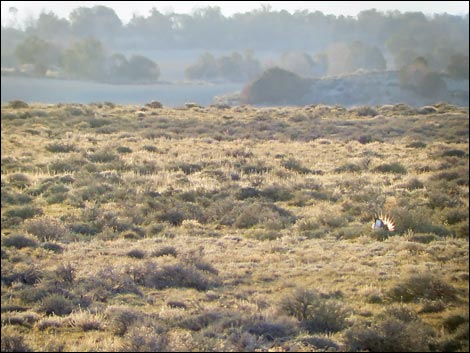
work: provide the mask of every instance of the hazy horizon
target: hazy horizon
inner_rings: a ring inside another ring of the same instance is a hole
[[[224,16],[231,16],[236,13],[242,13],[258,9],[265,5],[269,5],[273,11],[285,10],[291,13],[296,11],[307,10],[312,12],[319,11],[329,15],[355,16],[362,11],[375,8],[376,10],[384,12],[394,10],[402,12],[422,12],[427,15],[447,13],[453,15],[468,15],[468,1],[432,1],[428,2],[416,1],[332,1],[324,2],[302,1],[200,1],[196,3],[191,1],[161,1],[157,2],[141,1],[133,1],[131,10],[128,2],[96,1],[47,1],[43,2],[31,1],[1,1],[1,20],[2,26],[21,26],[25,21],[37,18],[40,13],[52,11],[61,18],[67,18],[72,10],[79,7],[92,7],[96,5],[101,5],[113,8],[116,13],[123,23],[127,24],[134,14],[140,16],[148,16],[150,10],[154,7],[162,13],[190,13],[197,9],[212,6],[219,6]],[[16,14],[9,12],[10,8],[17,8]]]

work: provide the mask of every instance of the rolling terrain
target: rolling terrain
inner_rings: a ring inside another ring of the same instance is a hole
[[[175,109],[153,105],[119,105],[108,102],[88,104],[28,104],[18,101],[2,104],[1,182],[2,266],[2,351],[468,351],[469,256],[469,108],[442,103],[416,108],[403,104],[350,107],[320,105],[267,107],[186,104]],[[396,222],[396,232],[374,231],[370,228],[376,212],[389,214]]]

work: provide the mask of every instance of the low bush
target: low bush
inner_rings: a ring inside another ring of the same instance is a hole
[[[30,347],[26,344],[24,340],[24,336],[17,333],[17,329],[11,326],[2,324],[1,335],[1,352],[29,352],[31,351]]]
[[[59,294],[51,294],[43,299],[39,307],[39,311],[43,312],[47,315],[55,315],[62,316],[70,314],[72,312],[73,306],[70,300]]]
[[[52,143],[45,146],[46,150],[53,153],[67,153],[72,152],[76,150],[76,147],[73,145],[61,143]]]
[[[378,166],[373,169],[373,171],[378,172],[384,173],[401,174],[405,174],[407,173],[407,169],[402,165],[401,164],[396,162],[397,163],[383,164]]]
[[[432,334],[428,328],[418,321],[404,322],[394,317],[374,321],[373,325],[360,324],[356,324],[345,333],[345,340],[348,351],[395,352],[424,352],[430,350],[431,338]]]
[[[109,323],[108,328],[113,334],[121,337],[125,335],[133,324],[139,317],[139,314],[134,310],[127,307],[109,306],[106,311],[106,318]]]
[[[155,271],[151,271],[146,273],[144,282],[147,287],[162,289],[172,287],[181,288],[193,288],[197,290],[206,290],[216,285],[216,282],[210,278],[204,273],[195,267],[179,263],[179,264],[163,266]]]
[[[13,100],[8,102],[8,106],[13,109],[17,109],[28,108],[29,106],[26,102],[19,100]]]
[[[388,291],[387,295],[392,301],[403,302],[417,302],[421,300],[441,300],[446,302],[455,301],[457,298],[457,290],[451,285],[445,282],[440,278],[432,274],[412,274],[399,282]]]
[[[316,291],[301,288],[296,290],[293,294],[283,298],[280,304],[280,311],[284,314],[293,316],[300,321],[301,326],[311,333],[329,333],[341,331],[347,326],[346,320],[347,316],[347,312],[339,302],[324,297]]]
[[[166,256],[170,256],[177,257],[178,252],[177,251],[173,246],[165,246],[163,247],[158,249],[152,252],[151,256],[156,257]]]
[[[31,185],[31,181],[29,177],[25,174],[21,173],[16,173],[9,175],[7,179],[9,182],[9,184],[18,188],[23,189]]]
[[[282,166],[287,169],[301,174],[307,174],[312,172],[309,168],[302,166],[301,162],[293,158],[289,158],[291,159],[286,160],[281,163]]]
[[[128,251],[126,255],[133,258],[142,259],[145,257],[146,253],[145,251],[138,249],[133,249],[129,251]]]
[[[29,247],[33,248],[38,246],[38,244],[36,240],[30,237],[20,234],[11,234],[6,237],[2,238],[2,245],[8,247],[14,247],[18,249]]]
[[[37,218],[26,221],[24,226],[27,231],[28,232],[34,235],[41,241],[51,241],[60,240],[64,238],[68,232],[67,230],[61,221],[54,218],[48,217],[44,217],[40,218]]]

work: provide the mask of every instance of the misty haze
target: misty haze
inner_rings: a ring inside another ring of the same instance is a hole
[[[217,6],[194,10],[191,14],[162,13],[154,8],[148,15],[135,15],[128,24],[123,24],[112,8],[103,6],[79,7],[72,11],[68,19],[60,18],[52,12],[43,13],[23,26],[24,31],[2,25],[2,103],[18,98],[27,101],[87,103],[108,100],[118,103],[142,104],[154,98],[169,106],[176,106],[192,101],[205,105],[216,102],[270,105],[340,104],[348,106],[368,104],[406,103],[417,106],[439,101],[468,105],[468,61],[469,25],[468,15],[460,16],[443,14],[427,17],[421,13],[379,12],[373,9],[360,12],[357,17],[326,15],[320,12],[297,11],[292,14],[286,11],[274,11],[264,4],[260,9],[225,17]],[[10,7],[9,12],[14,16],[17,9]],[[287,79],[285,72],[292,73]]]

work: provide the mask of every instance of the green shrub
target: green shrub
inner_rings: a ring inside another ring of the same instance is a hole
[[[156,257],[166,256],[170,256],[177,257],[177,250],[172,246],[165,246],[152,252],[151,256]]]
[[[452,313],[448,315],[444,319],[443,323],[443,327],[448,331],[446,332],[455,332],[459,326],[469,322],[469,318],[468,311],[465,315],[465,313]]]
[[[426,143],[419,141],[414,141],[416,142],[412,142],[406,145],[406,147],[413,148],[424,148],[428,145]]]
[[[44,217],[42,218],[37,218],[29,220],[25,222],[25,229],[30,233],[36,236],[39,240],[43,241],[47,241],[62,240],[67,233],[67,230],[61,221],[50,217]]]
[[[58,160],[50,163],[47,167],[50,172],[55,173],[69,173],[79,171],[82,164],[80,161],[68,161]]]
[[[133,249],[127,252],[127,256],[134,258],[141,259],[143,259],[144,258],[146,254],[145,251],[138,249]]]
[[[22,207],[16,207],[6,210],[4,214],[7,217],[15,218],[19,218],[22,220],[32,218],[37,215],[41,215],[44,211],[40,208],[35,207],[31,206],[24,206]]]
[[[7,325],[2,324],[1,337],[1,352],[27,352],[31,351],[28,345],[24,341],[24,336],[17,333],[17,329]]]
[[[281,163],[282,166],[287,169],[301,174],[306,174],[311,173],[311,170],[301,165],[300,161],[297,160],[293,158],[289,158],[291,159],[286,160]]]
[[[54,274],[59,281],[63,283],[70,284],[74,282],[76,275],[76,269],[72,264],[68,263],[65,263],[61,264],[55,269]]]
[[[20,282],[29,285],[33,285],[39,282],[43,278],[43,273],[34,266],[28,265],[24,266],[20,266],[11,272],[9,271],[2,272],[1,281],[3,282],[1,283],[9,286],[14,282]]]
[[[142,149],[147,151],[150,152],[158,152],[158,148],[152,145],[144,145],[142,148]]]
[[[64,248],[60,245],[56,243],[52,242],[46,242],[42,244],[42,247],[43,249],[51,251],[55,253],[62,253],[64,250]]]
[[[20,193],[10,193],[9,191],[3,190],[2,189],[1,198],[2,205],[8,205],[6,204],[15,205],[23,205],[31,203],[34,200],[28,195],[27,195]]]
[[[116,148],[116,151],[121,154],[123,154],[132,153],[132,149],[126,146],[120,146]]]
[[[138,313],[132,309],[125,307],[114,307],[112,306],[107,308],[106,313],[106,317],[108,318],[109,322],[108,328],[113,334],[121,337],[125,335],[133,324],[139,317]]]
[[[46,150],[53,153],[67,153],[75,151],[76,149],[74,145],[59,143],[52,143],[45,146]]]
[[[404,166],[397,162],[393,163],[380,165],[374,168],[373,171],[378,172],[385,173],[402,174],[406,174],[407,172],[406,168]]]
[[[327,333],[337,332],[343,330],[346,326],[346,321],[347,313],[341,304],[336,301],[324,297],[315,290],[309,290],[301,288],[296,290],[293,294],[283,298],[280,304],[280,309],[282,313],[293,316],[300,321],[302,327],[311,333],[316,333],[320,332]]]
[[[106,163],[114,161],[119,158],[119,157],[112,152],[107,150],[101,150],[103,151],[98,151],[88,155],[88,159],[92,162],[97,163]]]
[[[274,202],[283,201],[287,201],[293,198],[293,196],[292,191],[288,188],[283,186],[277,185],[272,185],[274,186],[269,186],[265,188],[261,191],[261,195],[269,200]]]
[[[308,91],[310,87],[310,82],[294,73],[277,67],[274,67],[264,71],[260,77],[244,88],[240,97],[242,102],[251,104],[270,103],[274,103],[278,104],[283,102],[292,100],[299,101]]]
[[[356,112],[356,114],[359,116],[369,116],[373,117],[377,115],[379,115],[378,114],[377,110],[370,106],[361,106],[351,109],[351,111]]]
[[[343,165],[336,168],[335,171],[337,173],[342,173],[346,172],[355,173],[360,172],[362,171],[362,167],[356,164],[352,163],[347,163]]]
[[[356,324],[345,333],[345,340],[348,351],[395,352],[424,352],[430,350],[431,336],[430,330],[419,321],[404,322],[394,317],[378,320],[371,325],[361,324]]]
[[[122,348],[124,352],[159,352],[168,351],[168,340],[167,336],[163,334],[162,330],[153,323],[152,324],[136,325],[129,329],[124,336],[124,344]]]
[[[29,106],[26,102],[19,100],[13,100],[8,102],[8,106],[13,109],[15,109],[28,108]]]
[[[239,200],[244,200],[250,198],[256,198],[260,197],[261,194],[259,190],[255,188],[251,187],[244,187],[246,188],[241,188],[236,194],[236,198]]]
[[[447,302],[457,300],[457,290],[452,285],[448,284],[441,279],[432,274],[412,274],[402,280],[388,291],[387,295],[391,300],[401,302],[417,302],[424,299],[431,300],[442,300]]]
[[[24,248],[26,247],[30,247],[34,248],[38,245],[36,240],[30,237],[25,236],[20,234],[12,234],[2,239],[2,242],[3,246],[10,247],[14,247],[18,249]]]
[[[423,182],[422,182],[416,178],[412,178],[405,184],[405,188],[411,191],[412,190],[420,189],[424,188],[424,186]]]
[[[442,156],[445,157],[465,157],[467,154],[467,152],[462,150],[454,149],[449,149],[451,150],[447,150],[443,152],[442,151]]]
[[[8,178],[9,184],[18,188],[23,189],[31,185],[31,183],[30,179],[27,175],[20,173],[15,173],[8,176]]]
[[[70,314],[72,312],[73,306],[70,300],[59,294],[51,294],[43,299],[39,308],[39,310],[47,315],[55,315],[62,316]]]
[[[173,265],[168,265],[146,274],[144,283],[148,287],[159,289],[170,288],[168,287],[185,288],[193,288],[197,290],[206,290],[216,285],[216,282],[212,280],[194,266],[190,266],[183,264],[177,264]]]

